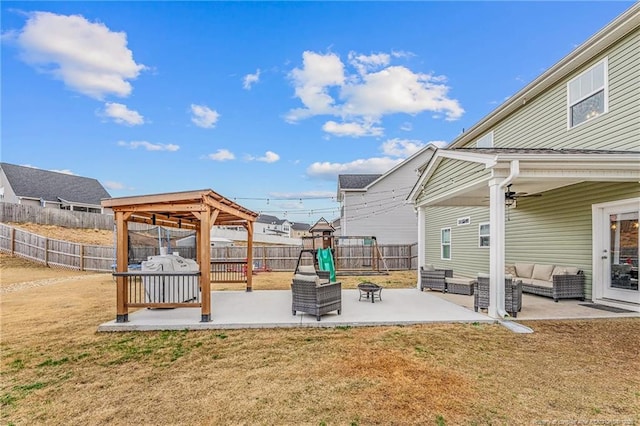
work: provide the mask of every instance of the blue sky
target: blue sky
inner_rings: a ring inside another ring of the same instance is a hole
[[[254,210],[298,222],[314,223],[321,216],[330,220],[340,216],[335,198],[338,173],[383,173],[428,143],[444,146],[630,7],[630,2],[77,2],[2,2],[1,161],[97,178],[114,197],[209,188]]]

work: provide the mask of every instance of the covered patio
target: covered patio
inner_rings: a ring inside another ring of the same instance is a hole
[[[636,217],[640,208],[640,152],[573,149],[453,148],[437,151],[408,198],[418,207],[419,237],[419,267],[425,263],[428,241],[426,225],[430,220],[427,208],[449,208],[448,212],[474,212],[474,219],[462,218],[478,226],[478,216],[486,220],[489,229],[486,262],[484,268],[477,258],[471,265],[459,258],[446,264],[457,274],[473,278],[479,273],[488,273],[490,277],[489,316],[493,318],[505,318],[504,300],[506,264],[535,258],[542,259],[550,264],[578,266],[586,275],[585,298],[600,303],[640,312],[640,293],[636,290],[608,290],[612,264],[620,261],[609,239],[609,212],[628,211]],[[637,265],[637,241],[633,260]]]
[[[211,322],[211,261],[210,232],[213,225],[242,226],[247,230],[247,258],[244,267],[247,293],[252,291],[252,278],[253,226],[258,214],[218,194],[211,189],[105,199],[101,206],[111,208],[115,213],[116,236],[116,260],[117,306],[116,323],[125,323],[129,321],[129,308],[179,308],[200,307],[200,322]],[[196,261],[200,270],[187,272],[130,272],[128,254],[128,222],[157,225],[196,231]],[[154,284],[160,281],[171,288],[163,293],[172,296],[165,298],[149,298],[145,287],[150,283]],[[196,295],[187,301],[184,297],[172,297],[185,292]]]

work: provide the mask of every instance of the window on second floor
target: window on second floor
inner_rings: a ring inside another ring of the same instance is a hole
[[[567,83],[568,108],[568,127],[572,128],[608,112],[608,63],[606,58]]]

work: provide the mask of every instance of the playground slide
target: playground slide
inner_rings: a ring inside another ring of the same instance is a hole
[[[319,269],[325,271],[330,271],[330,282],[336,282],[336,276],[334,262],[330,247],[325,249],[318,249],[317,254]]]

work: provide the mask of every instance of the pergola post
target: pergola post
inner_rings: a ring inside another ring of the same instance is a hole
[[[124,212],[120,211],[115,211],[117,241],[116,242],[116,272],[128,272],[128,224],[125,218]],[[127,281],[125,276],[116,276],[117,294],[116,300],[117,308],[117,313],[116,322],[120,323],[128,321],[128,308],[126,302],[128,299],[128,290],[126,285]]]
[[[201,322],[211,322],[211,282],[210,263],[211,253],[210,244],[211,216],[210,211],[210,207],[200,216],[200,225],[198,231],[198,254],[200,270],[201,298]]]
[[[247,230],[247,254],[246,277],[247,280],[246,285],[246,291],[251,293],[252,289],[252,280],[253,270],[252,272],[253,264],[253,239],[254,223],[250,221],[246,223],[245,227]]]

